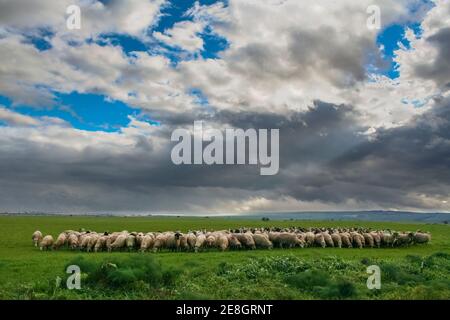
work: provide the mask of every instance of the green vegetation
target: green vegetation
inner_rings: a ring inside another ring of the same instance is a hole
[[[219,218],[151,217],[146,218],[58,216],[1,216],[0,221],[0,299],[251,299],[450,299],[450,232],[448,224],[413,224],[375,222],[289,221],[234,220]],[[427,245],[418,245],[405,248],[360,249],[314,248],[219,252],[215,250],[196,254],[191,252],[131,253],[126,252],[102,253],[73,252],[69,250],[42,252],[32,246],[31,235],[36,229],[56,237],[62,230],[84,228],[99,231],[117,231],[125,229],[131,231],[149,231],[234,228],[241,226],[364,226],[380,229],[386,228],[408,231],[420,230],[432,232],[432,242]],[[65,288],[66,275],[65,267],[72,264],[79,265],[82,271],[81,290],[69,290]],[[382,286],[380,290],[368,290],[366,286],[367,276],[366,267],[373,264],[380,265]],[[59,286],[56,278],[60,277]]]

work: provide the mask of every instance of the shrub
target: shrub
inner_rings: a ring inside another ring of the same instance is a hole
[[[106,259],[101,262],[96,262],[88,261],[81,257],[72,261],[67,265],[78,265],[83,275],[83,282],[88,286],[95,288],[100,287],[110,289],[132,288],[142,286],[142,284],[155,288],[173,285],[179,272],[173,269],[166,269],[152,257],[147,255],[140,255],[120,259],[118,258]]]
[[[317,295],[321,298],[328,299],[343,299],[350,298],[356,296],[357,291],[354,285],[350,282],[346,280],[340,280],[335,283],[332,283],[327,286],[323,287],[317,287],[315,291]]]
[[[306,271],[295,275],[289,276],[285,278],[285,282],[290,285],[303,290],[311,290],[315,287],[322,287],[326,286],[330,284],[330,280],[328,274],[322,271],[316,270],[312,270],[310,271]]]

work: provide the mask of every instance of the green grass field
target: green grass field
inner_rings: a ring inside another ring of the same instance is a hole
[[[29,216],[1,216],[0,221],[0,299],[347,299],[450,299],[450,230],[448,224],[411,224],[376,222],[296,221],[282,221],[236,220],[217,218],[161,217],[131,217]],[[31,235],[36,229],[56,237],[62,230],[83,228],[99,231],[153,231],[201,229],[221,229],[242,226],[253,227],[266,226],[364,226],[379,229],[387,228],[414,231],[419,229],[433,233],[431,244],[400,248],[362,249],[308,248],[218,252],[214,251],[195,253],[190,252],[130,253],[121,252],[109,253],[96,253],[74,252],[64,249],[57,251],[42,252],[32,246]],[[69,290],[65,288],[65,266],[75,262],[80,264],[83,274],[80,290]],[[366,286],[367,277],[366,268],[372,264],[380,265],[382,286],[380,290],[369,290]],[[109,261],[116,262],[124,271],[112,278],[94,271]],[[56,276],[63,278],[62,285],[56,286]],[[151,270],[144,265],[156,264]],[[162,275],[161,281],[150,281]],[[87,270],[94,274],[89,276]]]

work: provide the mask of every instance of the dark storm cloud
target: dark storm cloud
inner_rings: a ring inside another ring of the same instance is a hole
[[[367,129],[358,124],[356,111],[350,106],[326,103],[317,101],[307,111],[293,113],[287,116],[269,114],[218,112],[210,123],[227,127],[252,128],[280,128],[280,172],[274,176],[260,176],[258,167],[249,165],[217,166],[173,165],[170,159],[171,147],[175,144],[169,141],[172,130],[178,126],[164,125],[157,134],[164,146],[156,152],[154,140],[142,137],[137,138],[128,152],[114,153],[92,147],[77,151],[70,147],[56,146],[50,148],[45,144],[17,138],[9,143],[15,147],[0,155],[0,194],[3,209],[14,208],[14,203],[20,203],[20,210],[78,211],[165,211],[169,208],[175,211],[193,210],[216,203],[242,200],[256,195],[275,200],[287,195],[301,201],[319,201],[323,203],[340,204],[350,201],[374,204],[379,207],[405,207],[428,208],[433,204],[412,195],[423,194],[437,198],[448,196],[450,189],[450,104],[448,99],[438,102],[439,106],[402,127],[377,131],[375,140],[369,141],[366,135],[360,134]]]
[[[418,65],[416,68],[416,75],[423,78],[430,79],[434,80],[439,86],[444,87],[448,90],[450,86],[450,27],[441,29],[435,34],[425,39],[433,46],[438,49],[438,54],[435,60],[431,62],[428,61]]]
[[[260,176],[258,167],[250,165],[218,166],[174,165],[170,158],[170,151],[175,142],[170,142],[170,134],[177,125],[165,125],[158,132],[159,137],[164,140],[163,149],[155,152],[153,142],[149,139],[139,136],[130,152],[114,153],[92,147],[86,148],[81,151],[75,150],[69,146],[56,146],[49,150],[48,145],[17,138],[9,143],[15,146],[7,153],[0,154],[0,180],[5,182],[0,192],[4,206],[25,196],[26,201],[21,201],[22,205],[29,203],[47,203],[41,199],[51,199],[52,207],[62,208],[66,205],[71,208],[78,203],[92,210],[123,210],[127,205],[129,210],[140,210],[147,206],[163,208],[161,193],[172,198],[171,207],[178,207],[176,203],[192,194],[194,200],[196,193],[204,195],[205,199],[219,195],[220,199],[247,197],[253,192],[264,195],[269,198],[279,196],[285,185],[287,176],[284,172],[294,165],[311,162],[321,162],[343,152],[345,148],[360,142],[361,137],[354,133],[355,127],[353,123],[352,108],[347,106],[337,106],[317,101],[309,110],[301,113],[294,113],[287,117],[271,114],[219,112],[205,123],[230,127],[263,129],[280,128],[280,171],[279,175],[264,177]],[[127,196],[135,200],[123,205],[118,200]],[[183,199],[175,195],[183,189]],[[21,185],[23,193],[18,194],[17,190]],[[154,205],[149,204],[151,198],[156,201]]]
[[[329,163],[318,177],[306,177],[299,178],[299,185],[291,187],[295,196],[302,199],[320,199],[324,201],[340,202],[350,198],[359,201],[368,201],[395,207],[402,206],[425,208],[431,208],[436,205],[411,195],[423,195],[444,201],[450,192],[450,98],[439,102],[437,107],[417,118],[406,126],[386,130],[380,130],[377,134],[375,140],[363,143],[349,150]]]

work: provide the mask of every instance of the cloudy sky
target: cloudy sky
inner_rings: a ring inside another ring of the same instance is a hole
[[[384,209],[422,211],[450,211],[450,0],[379,0],[381,28],[368,27],[373,0],[308,1],[290,0],[168,1],[164,0],[0,0],[0,191],[0,212],[41,211],[75,213],[240,213],[260,211],[343,210]],[[177,128],[191,128],[194,120],[203,120],[208,126],[220,128],[280,128],[280,169],[277,175],[261,177],[258,166],[174,165],[170,159],[172,131]],[[81,30],[68,30],[66,8],[74,3],[81,8]]]

